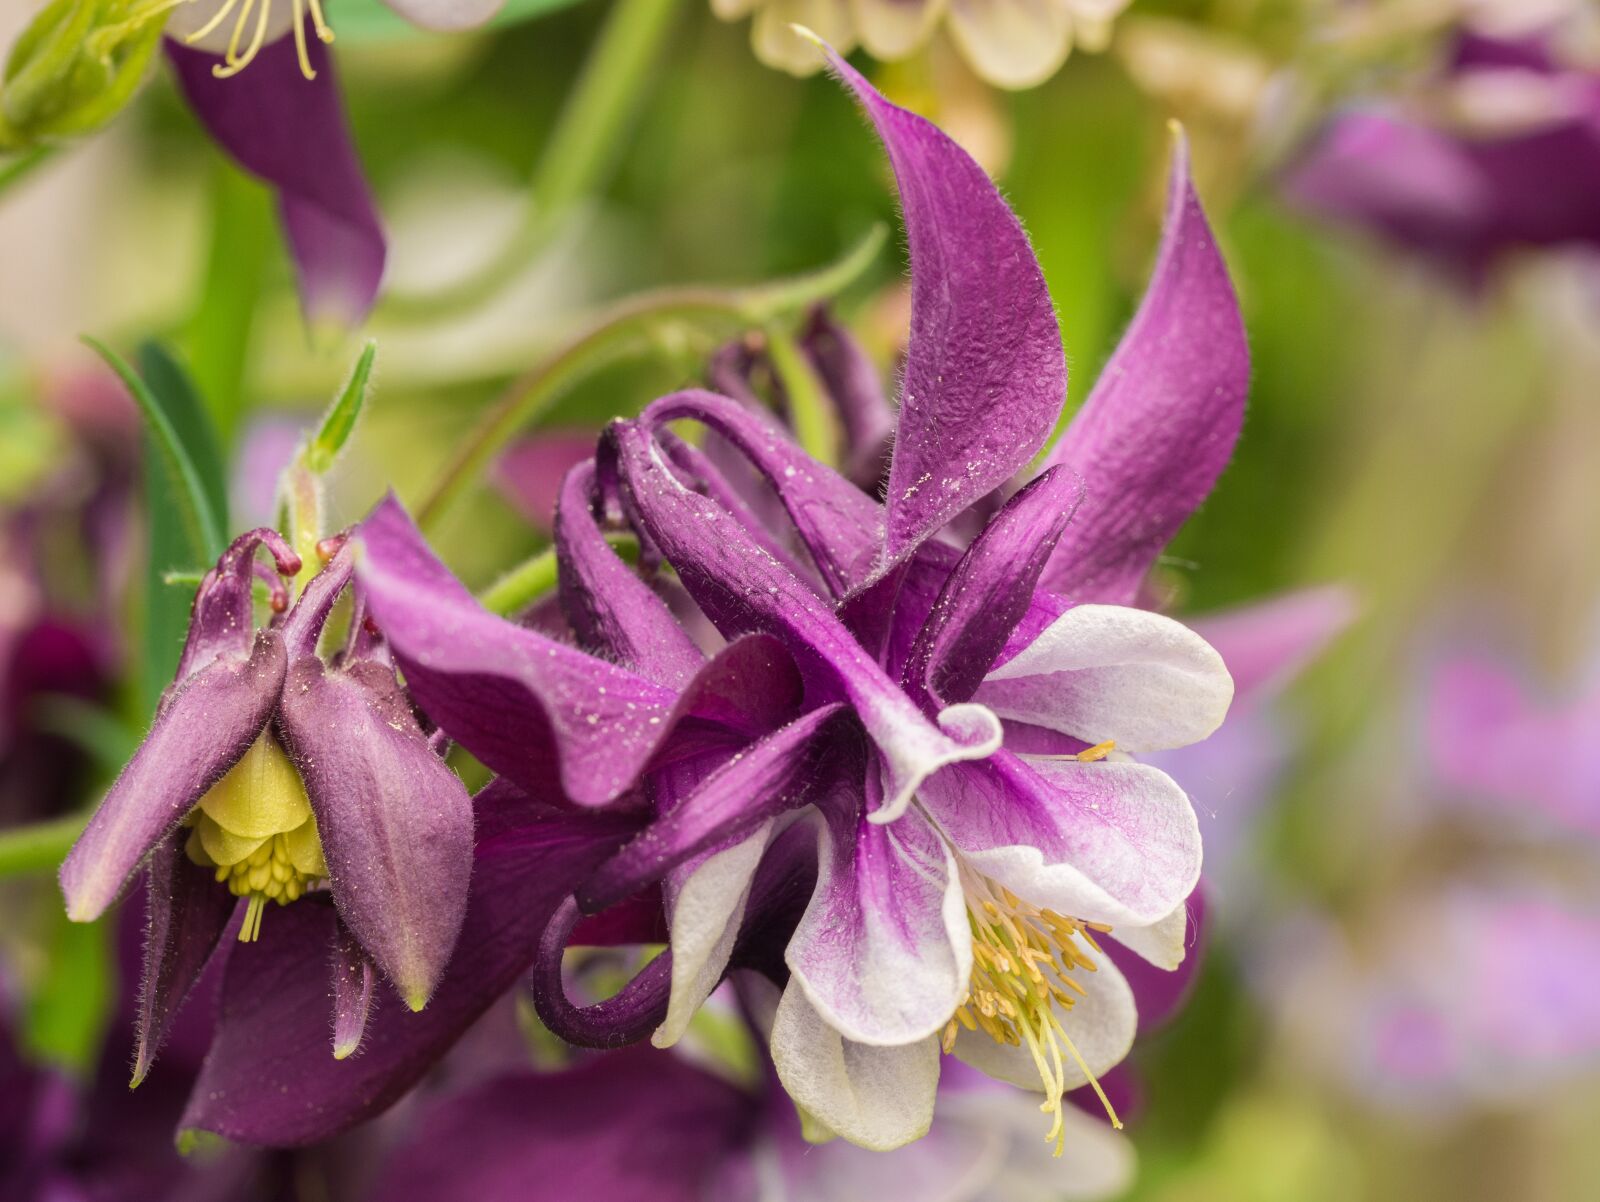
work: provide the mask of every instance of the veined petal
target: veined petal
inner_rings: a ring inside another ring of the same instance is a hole
[[[774,490],[811,557],[835,596],[844,596],[868,578],[874,568],[882,538],[883,513],[879,505],[843,476],[808,456],[780,427],[723,396],[691,389],[659,399],[643,410],[639,423],[653,429],[675,420],[694,420],[705,425],[738,448]]]
[[[199,978],[235,910],[236,899],[213,879],[212,872],[189,861],[183,850],[184,834],[176,831],[158,846],[150,862],[146,900],[147,922],[136,1020],[136,1043],[131,1085],[136,1087],[146,1076],[169,1032],[180,1007]]]
[[[1201,840],[1197,819],[1185,795],[1164,773],[1143,764],[1119,762],[1082,763],[1070,760],[1020,757],[1004,750],[982,763],[949,766],[923,785],[919,802],[953,844],[962,861],[1031,904],[1080,919],[1110,924],[1118,934],[1125,926],[1144,927],[1169,915],[1193,890],[1201,866]]]
[[[1180,134],[1174,148],[1165,229],[1151,281],[1136,316],[1086,402],[1049,455],[1047,464],[1073,467],[1085,481],[1085,497],[1045,573],[1043,586],[1076,600],[1131,603],[1156,556],[1207,495],[1230,458],[1242,424],[1251,366],[1238,302],[1189,176],[1187,143]]]
[[[998,87],[1018,89],[1031,88],[1052,76],[1066,60],[1072,48],[1072,21],[1066,5],[1057,0],[950,0],[949,29],[955,44],[979,76]]]
[[[482,24],[495,15],[503,6],[505,0],[383,0],[387,6],[413,24],[429,30],[444,32],[463,30]]]
[[[476,846],[467,915],[456,951],[426,1010],[414,1013],[400,1006],[379,1006],[369,1017],[361,1054],[338,1062],[329,1057],[328,985],[324,973],[307,970],[308,949],[330,947],[338,917],[322,895],[312,894],[274,914],[246,954],[230,955],[223,984],[217,1033],[179,1128],[206,1130],[248,1144],[291,1146],[327,1138],[385,1109],[409,1089],[485,1010],[527,972],[552,913],[577,882],[634,830],[637,820],[606,812],[532,817],[518,822],[518,813],[532,812],[531,804],[503,787],[491,802],[502,812],[485,816],[484,825],[500,833]]]
[[[1185,961],[1188,942],[1188,903],[1182,903],[1170,913],[1155,922],[1145,926],[1124,925],[1115,931],[1116,942],[1159,970],[1173,972]]]
[[[671,1047],[686,1033],[696,1012],[721,982],[736,943],[754,875],[768,843],[775,820],[768,819],[740,842],[704,855],[672,872],[668,880],[669,937],[672,954],[671,991],[667,1016],[651,1038],[656,1047]]]
[[[759,1116],[759,1105],[746,1091],[675,1056],[640,1047],[589,1060],[557,1074],[514,1070],[477,1086],[426,1102],[398,1143],[369,1196],[395,1202],[574,1202],[705,1202],[705,1186],[725,1158],[738,1156]]]
[[[1282,687],[1310,662],[1356,618],[1358,606],[1352,592],[1336,585],[1298,590],[1254,604],[1192,619],[1191,628],[1220,654],[1234,683],[1236,705],[1249,704]]]
[[[970,700],[1018,622],[1026,615],[1035,593],[1035,584],[1081,496],[1081,484],[1070,473],[1053,468],[1027,485],[996,515],[951,573],[919,634],[901,677],[909,692],[935,711],[941,705]]]
[[[561,485],[554,526],[555,544],[560,567],[559,586],[562,608],[580,642],[644,677],[664,685],[681,688],[704,664],[705,658],[674,617],[666,603],[607,545],[589,508],[595,475],[592,459],[572,467]]]
[[[843,1038],[811,1004],[799,982],[791,981],[779,1003],[771,1035],[771,1054],[782,1084],[794,1102],[831,1130],[863,1147],[882,1152],[898,1148],[927,1134],[932,1121],[940,1067],[938,1041],[930,1036],[902,1046],[887,1047],[858,1044]]]
[[[333,896],[343,922],[413,1010],[422,1008],[448,961],[465,912],[472,861],[472,803],[459,778],[429,746],[390,670],[373,662],[358,662],[347,670],[329,670],[314,656],[298,660],[289,671],[278,719],[287,749],[300,773],[316,817]]]
[[[245,753],[268,722],[283,686],[286,662],[283,646],[275,631],[260,632],[249,660],[218,659],[175,685],[147,736],[114,783],[61,867],[60,882],[72,921],[93,921],[112,903],[144,858],[172,831],[206,791]]]
[[[760,547],[726,509],[686,487],[675,475],[658,445],[637,422],[617,421],[608,429],[608,446],[616,456],[626,500],[645,532],[660,549],[699,606],[725,635],[761,629],[784,641],[807,676],[808,693],[847,698],[882,755],[887,786],[883,806],[874,820],[891,821],[903,813],[920,781],[946,763],[986,756],[1000,744],[999,721],[980,705],[948,706],[931,722],[886,674],[820,597]]]
[[[1068,1011],[1054,1011],[1066,1033],[1091,1073],[1098,1078],[1123,1060],[1131,1048],[1138,1024],[1134,995],[1119,969],[1106,956],[1099,956],[1095,972],[1077,974],[1086,991]],[[992,1077],[1026,1089],[1043,1090],[1039,1070],[1027,1047],[999,1043],[983,1033],[962,1028],[955,1039],[953,1055]],[[1088,1083],[1089,1079],[1071,1058],[1064,1062],[1066,1088],[1070,1090]]]
[[[368,604],[406,675],[408,688],[428,715],[490,767],[509,776],[532,792],[541,792],[553,774],[573,800],[590,806],[609,802],[630,788],[666,733],[676,695],[672,690],[487,613],[434,555],[393,497],[382,502],[357,530],[358,575],[365,588]]]
[[[1143,610],[1111,605],[1081,605],[1067,610],[1020,652],[989,673],[974,698],[1001,716],[1047,727],[1094,744],[1114,739],[1118,749],[1134,753],[1185,746],[1207,737],[1223,723],[1234,687],[1222,659],[1202,638],[1174,620]]]
[[[229,78],[217,79],[212,70],[222,59],[166,39],[165,49],[189,105],[219,145],[244,168],[277,190],[281,217],[295,261],[302,307],[309,320],[331,319],[352,326],[363,321],[377,296],[386,258],[386,241],[345,120],[332,61],[326,47],[313,36],[306,38],[306,51],[316,78],[302,77],[295,39],[284,37],[262,48],[248,68]]]
[[[896,176],[909,249],[912,281],[912,319],[898,425],[886,497],[885,562],[896,563],[963,510],[1011,478],[1038,451],[1053,428],[1066,395],[1067,369],[1056,318],[1044,279],[1021,225],[982,169],[955,142],[927,120],[889,103],[837,54],[831,54],[833,67],[862,104],[883,142]]]
[[[889,826],[869,822],[858,806],[835,804],[823,806],[817,886],[784,956],[796,982],[828,1026],[850,1041],[876,1046],[902,1046],[933,1035],[944,1028],[965,996],[972,970],[972,945],[965,900],[954,857],[938,833],[915,808]]]

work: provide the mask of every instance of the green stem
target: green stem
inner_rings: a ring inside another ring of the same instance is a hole
[[[508,616],[521,612],[556,588],[558,581],[558,566],[555,548],[546,548],[512,569],[479,596],[480,603],[490,612],[503,616]],[[632,535],[619,533],[605,536],[614,549],[624,552],[636,549],[637,543]]]
[[[435,319],[440,315],[469,309],[490,299],[538,257],[573,209],[602,184],[641,105],[666,41],[678,0],[616,0],[562,109],[529,184],[525,217],[509,245],[480,271],[445,288],[422,294],[394,294],[385,303],[384,314],[403,321]]]
[[[470,483],[518,431],[542,413],[569,386],[587,374],[647,343],[651,331],[666,323],[715,320],[734,327],[758,326],[838,293],[858,277],[875,258],[887,234],[882,226],[875,227],[836,263],[807,275],[747,288],[689,287],[666,289],[629,298],[601,313],[592,323],[552,351],[546,358],[518,380],[489,408],[456,451],[441,477],[416,509],[416,519],[425,529],[435,524]]]
[[[843,435],[823,383],[795,340],[780,323],[770,323],[766,331],[769,355],[787,402],[788,412],[798,444],[813,458],[836,468]]]
[[[47,145],[36,147],[18,154],[0,167],[0,194],[4,194],[8,189],[26,179],[53,157],[59,148],[55,146]]]
[[[53,871],[58,867],[85,826],[87,816],[77,815],[51,821],[13,828],[0,832],[0,878]]]

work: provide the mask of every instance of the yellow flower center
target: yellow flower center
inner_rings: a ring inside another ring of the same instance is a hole
[[[1108,932],[1110,927],[1067,917],[1022,901],[1009,890],[979,874],[964,870],[962,880],[973,938],[974,964],[967,996],[944,1031],[942,1045],[946,1053],[951,1052],[960,1026],[987,1034],[1000,1044],[1027,1047],[1037,1068],[1046,1097],[1040,1109],[1053,1120],[1045,1138],[1059,1158],[1065,1145],[1063,1112],[1067,1059],[1075,1063],[1094,1089],[1115,1128],[1123,1126],[1108,1098],[1066,1031],[1060,1017],[1088,993],[1076,974],[1097,971],[1089,952],[1102,954],[1093,932]]]
[[[263,910],[269,900],[285,906],[328,875],[314,816],[300,775],[271,734],[264,732],[239,760],[201,799],[186,821],[192,828],[185,850],[192,862],[214,869],[217,882],[226,884],[233,895],[250,899],[240,936],[240,941],[251,942],[259,937]]]
[[[222,0],[211,19],[184,39],[189,44],[199,41],[223,26],[231,15],[234,24],[222,64],[212,67],[216,78],[228,78],[239,73],[253,61],[266,41],[272,9],[273,0]],[[310,62],[303,18],[308,14],[319,42],[331,43],[335,36],[327,24],[321,9],[322,0],[288,0],[292,9],[292,26],[301,72],[307,80],[315,79],[316,73]]]

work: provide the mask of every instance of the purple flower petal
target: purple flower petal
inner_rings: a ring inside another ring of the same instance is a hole
[[[359,943],[341,921],[336,926],[331,952],[333,1015],[333,1057],[338,1060],[346,1059],[358,1051],[372,1007],[375,976],[372,963]]]
[[[983,763],[950,766],[924,785],[920,803],[968,864],[1034,905],[1114,927],[1151,925],[1165,917],[1192,892],[1201,868],[1201,840],[1196,815],[1182,791],[1161,771],[1141,764],[1121,762],[1080,763],[1072,760],[1017,756],[1004,749]]]
[[[1356,598],[1347,590],[1336,585],[1295,591],[1257,603],[1196,619],[1189,625],[1220,654],[1234,682],[1234,704],[1236,708],[1262,700],[1292,679],[1356,618]]]
[[[512,1073],[429,1105],[412,1119],[411,1130],[381,1174],[370,1196],[392,1202],[651,1202],[701,1202],[720,1162],[749,1138],[761,1112],[747,1092],[670,1054],[633,1049],[591,1060],[559,1074]]]
[[[257,569],[256,552],[264,546],[272,554],[278,574],[290,576],[300,571],[301,561],[277,531],[262,527],[237,536],[202,581],[192,602],[190,623],[176,675],[179,682],[220,657],[242,660],[250,655],[254,628],[254,589],[257,576],[262,574],[281,595],[274,600],[287,601],[281,584]]]
[[[199,978],[236,909],[236,899],[214,880],[212,872],[189,861],[183,851],[184,835],[176,831],[157,847],[150,864],[146,897],[147,920],[136,1022],[136,1046],[131,1085],[136,1086],[144,1079],[171,1030],[179,1009]]]
[[[915,642],[901,678],[914,697],[925,698],[924,705],[936,710],[939,705],[969,701],[1032,601],[1037,580],[1082,495],[1081,483],[1067,471],[1052,468],[1021,490],[991,522],[949,576]]]
[[[284,647],[275,631],[259,633],[249,660],[217,659],[174,686],[148,735],[117,779],[63,863],[59,878],[71,920],[91,921],[103,914],[150,851],[172,832],[197,801],[239,759],[265,727],[278,700],[287,668]]]
[[[181,1128],[207,1130],[244,1143],[283,1146],[322,1140],[384,1110],[414,1084],[483,1012],[528,970],[551,914],[573,887],[636,829],[633,818],[589,811],[517,824],[511,812],[490,815],[484,825],[501,832],[476,847],[467,915],[455,953],[427,1008],[417,1014],[397,1006],[380,1006],[369,1017],[361,1054],[339,1062],[329,1056],[328,986],[324,973],[308,970],[308,949],[326,949],[335,937],[337,918],[332,907],[313,894],[271,915],[257,943],[231,948],[224,981],[217,1035],[185,1111]],[[515,810],[519,799],[502,789],[497,805]]]
[[[824,806],[817,888],[788,946],[786,960],[810,1003],[845,1040],[879,1046],[901,1046],[933,1035],[944,1027],[966,994],[972,970],[972,943],[965,902],[954,855],[936,830],[915,807],[888,826],[870,822],[856,799],[842,798]]]
[[[354,326],[364,320],[378,293],[387,254],[384,235],[348,129],[329,52],[314,36],[305,38],[316,79],[307,81],[301,74],[293,38],[286,37],[262,48],[248,69],[228,79],[217,79],[211,71],[222,59],[166,39],[166,52],[188,103],[215,140],[244,168],[277,190],[281,216],[296,265],[302,309],[310,322],[330,319]]]
[[[659,684],[680,688],[703,666],[705,659],[664,602],[606,543],[589,509],[594,480],[593,462],[575,464],[562,484],[554,525],[562,609],[582,645]]]
[[[761,629],[782,640],[797,657],[810,689],[826,699],[848,699],[881,752],[888,785],[880,820],[890,821],[904,811],[918,783],[942,764],[985,756],[999,744],[999,722],[979,705],[948,706],[931,723],[867,652],[820,597],[759,547],[727,510],[682,484],[641,424],[617,420],[608,430],[628,504],[648,536],[661,550],[701,609],[726,636]]]
[[[831,64],[865,109],[882,139],[895,173],[907,235],[912,275],[912,318],[899,421],[887,491],[886,559],[895,563],[967,507],[1011,478],[1038,451],[1052,430],[1066,396],[1067,370],[1057,322],[1046,284],[1022,227],[982,169],[950,138],[926,120],[888,102],[837,55],[829,52]]]
[[[301,775],[315,816],[340,918],[413,1010],[424,1005],[450,956],[463,917],[472,858],[472,803],[461,781],[430,748],[389,668],[366,660],[346,670],[329,670],[314,656],[299,659],[288,672],[278,718],[285,746]]]
[[[814,310],[802,336],[801,346],[820,378],[838,414],[844,437],[844,475],[860,486],[873,492],[886,475],[894,438],[896,414],[884,391],[882,378],[877,368],[848,328],[836,321],[824,307]]]
[[[496,462],[492,474],[497,487],[512,502],[535,529],[547,534],[551,531],[557,505],[567,473],[574,467],[593,455],[596,434],[591,430],[554,430],[540,432],[513,444]]]
[[[1230,458],[1241,427],[1249,381],[1249,354],[1237,301],[1189,175],[1187,142],[1180,135],[1174,148],[1165,228],[1154,272],[1139,311],[1089,397],[1047,459],[1050,465],[1068,465],[1082,476],[1086,495],[1045,573],[1044,587],[1077,601],[1132,602],[1153,560],[1211,489]]]
[[[1106,954],[1127,979],[1137,1005],[1139,1034],[1144,1035],[1164,1024],[1183,1007],[1193,991],[1204,955],[1206,929],[1206,888],[1202,881],[1187,898],[1187,952],[1175,970],[1169,970],[1156,966],[1143,957],[1130,952],[1117,942],[1115,934],[1102,944]]]

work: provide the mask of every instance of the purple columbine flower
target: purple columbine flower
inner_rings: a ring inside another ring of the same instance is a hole
[[[608,430],[589,499],[601,513],[620,508],[722,633],[766,632],[794,654],[807,692],[803,717],[717,770],[578,892],[590,912],[696,857],[704,860],[670,903],[674,992],[658,1041],[669,1043],[704,996],[778,816],[806,803],[820,841],[818,885],[786,950],[790,980],[776,1015],[772,1053],[787,1090],[822,1125],[868,1147],[896,1147],[928,1129],[942,1046],[999,1077],[1045,1090],[1056,1113],[1063,1091],[1094,1079],[1126,1054],[1137,1021],[1129,988],[1098,945],[1107,933],[1166,969],[1183,960],[1186,900],[1199,874],[1199,834],[1188,801],[1163,773],[1106,752],[1156,750],[1202,739],[1221,721],[1232,688],[1219,656],[1182,625],[1129,607],[1155,554],[1211,486],[1238,434],[1248,368],[1236,304],[1179,156],[1168,228],[1152,291],[1101,384],[1041,474],[1000,510],[964,553],[933,536],[1023,468],[1048,436],[1065,396],[1065,363],[1047,291],[1021,229],[982,171],[935,127],[887,103],[842,62],[835,63],[883,137],[900,187],[914,273],[912,335],[884,505],[796,449],[781,430],[736,402],[703,392],[669,396]],[[734,446],[774,491],[812,561],[799,564],[752,516],[715,466],[664,428],[694,419]]]
[[[1463,32],[1442,76],[1414,99],[1355,108],[1335,118],[1289,174],[1285,186],[1289,200],[1309,211],[1367,229],[1422,255],[1470,283],[1478,283],[1497,262],[1523,248],[1600,246],[1600,209],[1592,201],[1600,185],[1600,76],[1576,66],[1564,66],[1540,37],[1511,42]]]
[[[381,971],[412,1010],[425,1005],[450,955],[465,911],[472,842],[472,814],[465,788],[431,747],[397,681],[386,651],[367,629],[358,598],[347,648],[328,662],[316,650],[330,611],[351,580],[350,553],[338,551],[290,608],[285,585],[255,557],[264,546],[282,575],[298,573],[301,561],[276,532],[262,528],[239,536],[200,585],[176,679],[161,702],[154,724],[64,862],[60,876],[69,918],[90,922],[104,913],[141,868],[148,867],[150,919],[133,1080],[143,1079],[180,1005],[242,902],[239,940],[258,940],[269,901],[332,912],[319,946],[297,948],[301,965],[309,953],[320,979],[331,957],[335,1057],[354,1052],[373,1001],[375,971]],[[258,630],[253,619],[253,587],[261,579],[271,590],[274,619]]]

